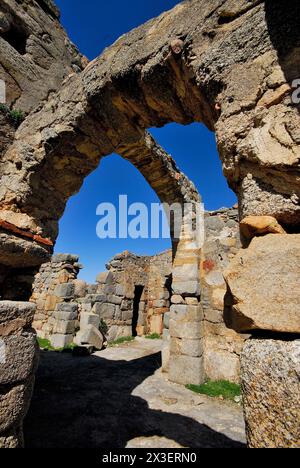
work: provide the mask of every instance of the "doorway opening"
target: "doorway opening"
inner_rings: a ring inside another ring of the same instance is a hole
[[[144,286],[140,285],[136,285],[135,288],[134,297],[133,308],[132,329],[132,336],[135,337],[137,336],[137,328],[139,317],[139,312],[141,300],[143,294],[144,288]]]

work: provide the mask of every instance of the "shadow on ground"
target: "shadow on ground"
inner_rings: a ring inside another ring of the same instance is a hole
[[[160,367],[160,353],[155,354],[130,361],[114,361],[93,356],[86,358],[75,358],[68,354],[42,352],[39,369],[37,374],[35,390],[30,410],[25,422],[25,442],[27,448],[124,448],[129,441],[137,437],[162,436],[175,441],[184,447],[201,448],[238,448],[244,446],[186,416],[158,411],[150,409],[146,401],[131,394],[133,390]]]

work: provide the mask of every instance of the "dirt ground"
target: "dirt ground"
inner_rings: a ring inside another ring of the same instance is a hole
[[[165,375],[160,370],[161,359],[160,354],[161,341],[137,338],[134,342],[105,350],[88,357],[74,357],[70,354],[62,353],[42,352],[32,404],[25,422],[25,444],[29,448],[159,448],[180,447],[203,448],[239,448],[245,446],[245,431],[242,410],[238,405],[196,394],[179,385],[168,382]]]

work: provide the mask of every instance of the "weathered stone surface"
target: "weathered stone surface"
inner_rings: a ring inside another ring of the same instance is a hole
[[[274,217],[268,216],[250,216],[245,218],[240,222],[241,234],[247,239],[251,239],[256,236],[270,234],[270,233],[277,234],[286,234],[286,232],[283,228]]]
[[[170,309],[170,319],[181,322],[188,322],[186,323],[195,322],[199,322],[198,327],[204,318],[202,306],[200,304],[198,305],[183,305],[179,304],[181,305],[172,305]]]
[[[161,315],[152,315],[154,316],[150,317],[150,326],[149,333],[152,334],[152,333],[155,334],[161,335],[163,331],[163,316]]]
[[[229,290],[226,299],[226,315],[229,323],[235,330],[248,332],[255,329],[270,330],[279,332],[300,333],[300,284],[299,280],[300,268],[300,235],[280,235],[270,234],[264,237],[253,239],[247,250],[241,250],[232,262],[225,275]]]
[[[57,254],[53,256],[52,257],[51,262],[54,263],[66,263],[72,264],[79,261],[79,257],[77,255],[69,254]]]
[[[77,334],[76,341],[83,345],[92,345],[95,349],[100,350],[102,349],[104,341],[104,338],[102,334],[95,326],[91,325],[87,325],[86,327]]]
[[[272,339],[251,339],[246,342],[241,359],[241,374],[248,443],[251,448],[300,448],[300,426],[299,422],[300,414],[300,340],[292,341],[287,341]]]
[[[19,426],[27,412],[29,405],[33,387],[33,377],[30,377],[26,382],[16,386],[12,387],[3,387],[0,391],[0,432],[4,432],[14,426]]]
[[[93,313],[98,315],[101,318],[99,319],[107,320],[111,320],[115,317],[114,316],[116,310],[116,306],[113,304],[103,303],[105,304],[96,303],[93,309]]]
[[[0,301],[0,336],[10,335],[14,332],[20,331],[22,328],[27,327],[32,323],[33,317],[36,309],[35,305],[31,303],[27,303],[7,301]]]
[[[53,325],[53,333],[56,334],[68,335],[72,335],[75,331],[76,324],[77,322],[73,320],[65,321],[67,320],[56,320],[54,324]]]
[[[110,284],[112,279],[113,278],[111,273],[109,272],[103,272],[98,275],[96,279],[97,283],[102,284]]]
[[[9,385],[26,380],[30,376],[34,373],[37,362],[36,356],[38,352],[38,348],[35,334],[23,331],[22,333],[1,338],[0,341],[1,355],[0,368],[0,385]]]
[[[184,322],[170,319],[169,329],[171,337],[178,338],[182,338],[194,340],[199,340],[203,338],[203,327],[200,322]]]
[[[173,295],[171,298],[171,303],[174,304],[184,304],[185,302],[183,298],[182,297],[182,296],[177,295]]]
[[[73,340],[73,336],[72,334],[66,335],[68,334],[55,333],[57,334],[52,334],[50,340],[51,346],[55,349],[62,349],[72,344]]]
[[[204,355],[205,374],[213,381],[225,380],[231,382],[240,383],[240,356],[234,352],[236,345],[228,343],[228,340],[224,340],[224,349],[221,348],[222,344],[220,339],[207,337]]]
[[[173,355],[171,354],[170,358],[169,367],[169,377],[170,381],[171,381],[185,385],[190,384],[199,385],[204,382],[204,365],[202,357],[181,356]]]
[[[63,284],[57,285],[54,291],[55,296],[66,299],[73,298],[75,289],[75,287],[73,283],[67,283]]]
[[[100,322],[100,318],[99,315],[92,313],[81,313],[80,318],[80,327],[83,331],[88,325],[92,325],[99,329]]]
[[[0,435],[0,449],[12,449],[23,448],[24,444],[23,434],[22,429],[22,427],[18,426],[20,427],[13,428],[7,431]]]
[[[87,288],[87,284],[85,281],[79,280],[78,279],[73,281],[74,287],[74,294],[75,298],[80,298],[85,296]]]
[[[201,357],[203,354],[203,340],[197,339],[182,339],[174,338],[172,337],[170,341],[170,352],[176,355],[185,355],[193,357]]]

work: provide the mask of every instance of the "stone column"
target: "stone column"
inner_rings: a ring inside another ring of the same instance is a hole
[[[30,303],[4,301],[0,303],[0,448],[17,448],[23,446],[22,424],[30,403],[37,363],[38,349],[36,337],[31,325],[35,311],[35,306]]]
[[[170,343],[169,377],[171,381],[182,384],[200,384],[204,382],[203,333],[203,311],[200,301],[200,260],[203,237],[200,232],[203,227],[203,219],[199,219],[203,213],[196,212],[199,217],[197,220],[199,224],[195,230],[191,229],[191,213],[184,216],[180,239],[176,250],[173,267],[173,278],[172,285],[173,295],[171,299],[170,319],[169,321]]]

